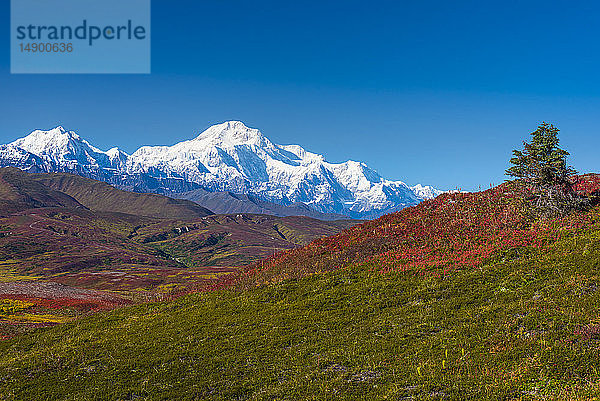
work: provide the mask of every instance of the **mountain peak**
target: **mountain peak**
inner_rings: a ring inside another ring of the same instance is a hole
[[[224,145],[238,145],[247,144],[262,145],[266,141],[268,141],[258,129],[250,128],[240,121],[227,121],[222,123],[211,126],[199,135],[195,140],[202,141],[207,141]]]
[[[220,124],[216,124],[216,126],[225,126],[229,129],[239,129],[246,130],[251,129],[245,125],[242,121],[236,120],[229,120],[231,121],[226,121]]]
[[[46,131],[44,130],[37,130],[33,131],[30,135],[34,134],[38,135],[49,136],[61,136],[66,134],[66,136],[79,138],[79,137],[74,131],[70,131],[64,128],[64,127],[60,125],[56,127]]]
[[[45,160],[48,162],[58,164],[65,163],[69,164],[78,163],[82,165],[102,165],[111,164],[110,160],[115,158],[89,144],[86,140],[82,138],[75,132],[66,130],[63,126],[58,126],[54,128],[46,131],[42,130],[35,130],[28,135],[9,144],[12,147],[21,149]],[[116,156],[120,156],[120,152],[114,152]]]
[[[42,130],[35,130],[28,135],[13,142],[12,145],[35,154],[39,155],[45,151],[51,149],[66,147],[70,142],[75,141],[80,142],[81,138],[73,131],[67,131],[63,126],[57,126],[57,127],[46,131]]]
[[[387,181],[364,163],[357,161],[330,163],[321,155],[307,151],[299,145],[275,145],[257,129],[248,127],[242,121],[226,121],[210,127],[193,139],[177,143],[171,146],[144,146],[130,155],[116,148],[105,151],[99,150],[75,133],[60,126],[48,131],[38,130],[0,149],[0,166],[15,166],[25,169],[37,168],[43,171],[65,171],[108,181],[115,184],[147,191],[183,192],[198,188],[210,191],[229,191],[240,194],[250,194],[262,200],[287,205],[301,202],[320,212],[343,214],[360,218],[376,217],[435,196],[441,192],[429,187],[419,186],[409,187],[402,181]]]
[[[49,130],[41,130],[39,129],[35,130],[25,137],[16,141],[29,142],[33,141],[36,142],[41,142],[45,143],[65,141],[73,140],[78,141],[82,140],[80,136],[76,133],[74,131],[70,131],[59,125],[56,127]]]
[[[48,131],[46,131],[46,133],[61,134],[65,133],[68,131],[62,126],[60,125]],[[44,132],[43,130],[42,132]]]
[[[409,188],[418,196],[423,199],[432,199],[441,194],[445,192],[432,187],[428,185],[426,186],[420,185],[422,184],[418,184]]]
[[[128,154],[117,147],[113,147],[105,152],[109,157],[111,159],[119,158],[123,158],[126,159],[128,155]]]

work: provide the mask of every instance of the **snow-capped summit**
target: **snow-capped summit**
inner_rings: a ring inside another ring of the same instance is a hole
[[[307,151],[299,145],[278,145],[273,143],[257,129],[248,127],[240,121],[229,121],[212,126],[194,138],[171,146],[143,146],[130,155],[116,148],[104,152],[91,145],[74,132],[58,127],[48,131],[37,130],[25,137],[0,147],[0,165],[40,171],[66,171],[110,182],[115,185],[138,190],[164,192],[182,192],[197,188],[213,191],[228,191],[235,193],[251,194],[264,200],[284,205],[301,202],[320,212],[337,213],[359,218],[372,218],[436,196],[442,192],[428,186],[417,185],[410,187],[403,182],[386,180],[362,162],[328,163],[323,156]]]
[[[112,166],[121,169],[125,167],[128,159],[129,155],[121,150],[118,147],[114,147],[105,152],[109,159]]]
[[[445,192],[434,188],[430,186],[423,186],[420,184],[418,184],[409,188],[418,196],[421,198],[426,199],[431,199]]]
[[[229,121],[223,123],[214,125],[204,131],[195,138],[193,142],[207,143],[216,144],[224,146],[248,145],[263,146],[267,143],[270,144],[267,138],[265,138],[259,130],[247,127],[242,121]]]
[[[20,148],[39,156],[47,155],[49,157],[62,157],[69,153],[76,152],[80,148],[90,147],[88,143],[84,141],[73,131],[66,131],[61,125],[55,128],[47,131],[39,130],[35,130],[30,134],[13,142],[9,145]]]
[[[38,157],[48,164],[56,166],[62,171],[65,169],[73,169],[93,167],[100,168],[117,168],[122,164],[121,160],[122,156],[118,150],[111,150],[111,153],[104,152],[91,145],[77,134],[73,131],[67,131],[62,125],[48,131],[36,130],[25,137],[18,139],[11,143],[5,146],[8,148],[19,149],[30,153]]]

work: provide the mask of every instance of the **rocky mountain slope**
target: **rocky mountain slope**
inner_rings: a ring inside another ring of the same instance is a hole
[[[162,195],[137,193],[120,190],[102,182],[66,173],[34,174],[28,174],[16,168],[0,168],[0,213],[13,212],[32,208],[49,207],[83,208],[98,212],[124,213],[139,216],[189,220],[214,214],[209,210],[191,201],[178,199],[172,199]]]
[[[186,192],[165,194],[174,198],[191,200],[219,214],[243,213],[264,214],[272,215],[281,217],[290,216],[304,216],[329,221],[333,220],[348,219],[345,215],[333,213],[322,213],[315,210],[303,203],[299,202],[286,206],[263,200],[256,196],[251,194],[237,194],[227,191],[221,191],[211,192],[204,189],[197,189]]]

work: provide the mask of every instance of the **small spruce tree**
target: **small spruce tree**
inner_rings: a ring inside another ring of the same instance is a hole
[[[548,215],[562,215],[583,205],[583,200],[573,191],[573,178],[577,173],[572,167],[567,165],[566,159],[569,153],[559,147],[558,129],[551,124],[544,122],[531,134],[532,138],[531,143],[523,142],[524,147],[522,151],[514,150],[510,162],[512,166],[506,170],[506,174],[522,180],[533,193],[536,199],[536,207],[541,214]]]

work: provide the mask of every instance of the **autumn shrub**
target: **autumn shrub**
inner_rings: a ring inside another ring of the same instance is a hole
[[[242,288],[304,277],[311,274],[338,269],[354,264],[364,264],[380,272],[404,271],[419,275],[444,275],[454,270],[480,267],[487,259],[506,252],[518,253],[521,248],[543,248],[565,236],[584,230],[598,224],[597,218],[591,214],[583,212],[551,218],[539,218],[529,203],[530,193],[528,189],[517,182],[508,182],[489,190],[473,193],[447,193],[417,205],[347,229],[336,235],[316,240],[302,248],[276,254],[210,286],[213,289],[232,286]],[[589,196],[598,186],[599,176],[587,176],[576,189],[578,194]]]

